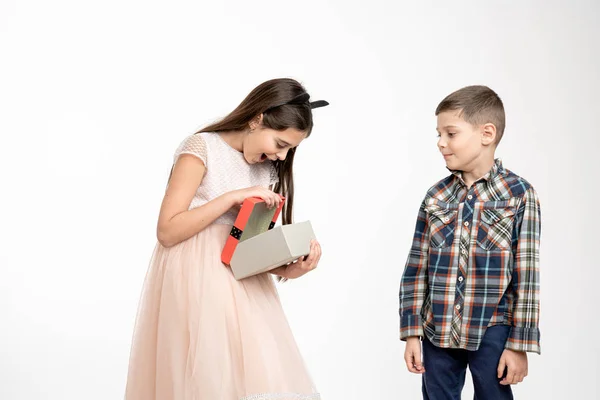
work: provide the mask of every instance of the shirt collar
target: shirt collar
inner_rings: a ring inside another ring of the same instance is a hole
[[[499,175],[503,175],[505,172],[501,159],[497,158],[499,159],[495,159],[494,163],[491,169],[482,177],[475,182],[483,180],[487,181],[491,181]],[[458,170],[448,170],[455,176],[463,183],[464,183],[462,176],[462,171]]]

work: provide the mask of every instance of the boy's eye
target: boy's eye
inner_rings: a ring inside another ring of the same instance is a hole
[[[281,149],[285,148],[287,146],[279,142],[277,142],[277,147]]]
[[[448,132],[448,136],[451,137],[455,136],[456,133],[452,132]]]

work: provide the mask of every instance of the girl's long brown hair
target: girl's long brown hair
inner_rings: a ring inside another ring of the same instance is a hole
[[[244,131],[249,129],[249,124],[253,119],[261,114],[263,115],[262,125],[267,128],[278,130],[293,128],[306,133],[307,137],[310,136],[313,126],[312,112],[308,100],[300,103],[292,101],[307,91],[300,83],[292,79],[283,78],[266,81],[251,91],[247,96],[231,113],[221,120],[202,129],[198,132]],[[296,148],[291,148],[288,152],[285,160],[276,160],[274,164],[280,181],[275,186],[274,191],[280,194],[286,198],[283,209],[282,216],[282,224],[291,224],[293,220],[294,185],[293,176],[293,164]]]

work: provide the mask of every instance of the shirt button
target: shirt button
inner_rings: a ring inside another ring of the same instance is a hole
[[[472,195],[468,195],[467,198],[468,200],[472,200],[473,196]]]
[[[467,251],[463,249],[462,251],[461,249],[461,253],[464,255],[468,254],[467,253]]]
[[[467,228],[469,226],[469,222],[467,221],[465,221],[464,224]]]
[[[461,276],[459,276],[458,279],[459,282],[461,282],[465,279]]]
[[[461,306],[459,304],[455,306],[456,310],[460,310]]]
[[[449,221],[449,217],[444,217],[443,221],[444,219],[444,222],[448,222]]]

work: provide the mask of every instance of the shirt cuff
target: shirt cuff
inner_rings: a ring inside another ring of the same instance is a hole
[[[400,339],[405,340],[409,337],[413,337],[417,336],[419,337],[423,337],[423,328],[422,319],[420,315],[405,315],[401,317],[400,328]]]
[[[523,352],[532,352],[537,354],[541,354],[540,343],[539,345],[540,332],[538,328],[513,327],[504,348]]]

